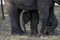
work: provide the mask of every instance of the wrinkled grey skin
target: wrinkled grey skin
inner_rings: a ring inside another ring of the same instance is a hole
[[[9,2],[9,6],[10,8],[8,10],[10,18],[11,23],[12,31],[11,30],[12,34],[16,33],[14,34],[22,34],[23,32],[23,31],[20,26],[19,19],[20,13],[21,15],[22,10],[39,10],[39,22],[38,33],[39,37],[44,31],[48,21],[49,15],[49,7],[51,6],[52,2],[52,0],[35,0],[31,1],[33,0],[29,1],[31,0],[27,1],[29,0],[23,1],[25,0],[21,1],[23,0],[8,0]],[[28,4],[25,4],[26,3]],[[30,4],[31,3],[33,4]]]

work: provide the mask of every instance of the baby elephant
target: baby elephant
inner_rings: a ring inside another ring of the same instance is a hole
[[[26,33],[25,23],[26,24],[30,21],[31,21],[30,24],[31,32],[31,36],[33,34],[37,34],[38,32],[38,27],[39,19],[39,15],[37,10],[30,10],[23,13],[23,19],[22,17],[23,21],[23,26],[25,30]]]

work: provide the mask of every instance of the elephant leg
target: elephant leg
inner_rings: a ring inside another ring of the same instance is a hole
[[[49,6],[47,6],[47,5],[43,3],[42,5],[42,3],[38,5],[39,11],[40,11],[39,14],[39,23],[38,32],[38,36],[41,36],[43,33],[46,27],[49,15]]]
[[[39,18],[38,11],[36,10],[32,10],[30,11],[31,17],[31,21],[30,25],[31,29],[31,34],[37,34],[38,32],[38,26]]]
[[[26,27],[24,25],[29,21],[32,20],[32,13],[34,11],[30,10],[27,10],[29,11],[24,12],[23,17],[23,26]],[[32,35],[34,31],[33,29],[35,28],[31,25],[33,24],[32,21],[31,21],[30,25]],[[27,13],[28,13],[28,14],[27,15]]]
[[[49,20],[48,25],[49,23],[47,30],[48,28],[47,33],[48,34],[53,34],[55,29],[56,29],[58,22],[56,17],[54,13],[54,3],[50,6],[49,15]]]
[[[24,12],[23,15],[22,21],[23,19],[23,25],[25,33],[26,33],[25,23],[26,25],[30,20],[30,13],[27,11],[28,12]]]
[[[50,28],[51,24],[51,20],[52,20],[50,16],[53,14],[54,14],[54,3],[53,1],[49,8],[49,15],[47,23],[46,27],[47,26],[45,29],[45,30],[44,34],[48,34],[48,29]]]
[[[31,10],[29,10],[30,15],[30,19],[31,21],[30,23],[31,35],[35,34],[34,33],[34,29],[32,21],[32,15],[33,11]]]
[[[11,4],[9,10],[8,8],[9,14],[11,25],[11,33],[14,34],[22,34],[23,32],[23,30],[21,29],[19,17],[20,13],[19,14],[18,11],[18,9],[16,8],[17,7]],[[23,10],[19,11],[21,12]]]

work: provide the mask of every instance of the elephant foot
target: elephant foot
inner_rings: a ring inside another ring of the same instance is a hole
[[[14,35],[23,35],[24,33],[24,31],[12,31],[11,34]]]
[[[30,37],[34,35],[35,34],[31,32],[30,35]]]
[[[25,33],[25,31],[21,31],[21,33]]]
[[[22,31],[26,34],[27,31]]]
[[[41,34],[37,34],[37,37],[42,37],[40,36],[44,37],[48,35],[45,34],[39,33]]]
[[[36,37],[38,33],[34,33],[35,37]]]
[[[52,33],[48,33],[48,35],[53,35],[55,33],[50,32]]]
[[[28,32],[24,31],[24,35],[26,35],[26,33]]]
[[[44,34],[49,35],[53,35],[55,33],[53,32],[47,32]]]
[[[37,36],[37,37],[41,37],[43,34],[42,33],[38,33]]]

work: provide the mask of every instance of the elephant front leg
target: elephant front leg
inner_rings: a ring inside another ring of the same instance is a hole
[[[16,14],[16,10],[15,13],[10,16],[11,26],[11,30],[12,34],[22,34],[23,32],[23,31],[20,24],[19,15],[21,14],[17,13]]]
[[[20,13],[19,14],[17,9],[14,5],[10,5],[10,8],[7,10],[9,10],[9,14],[11,26],[11,33],[14,34],[22,34],[23,32],[23,30],[21,29],[19,17]]]
[[[49,15],[49,8],[45,6],[44,8],[40,9],[39,17],[39,21],[38,32],[38,36],[43,36],[41,35],[45,36],[43,34],[46,27]]]

